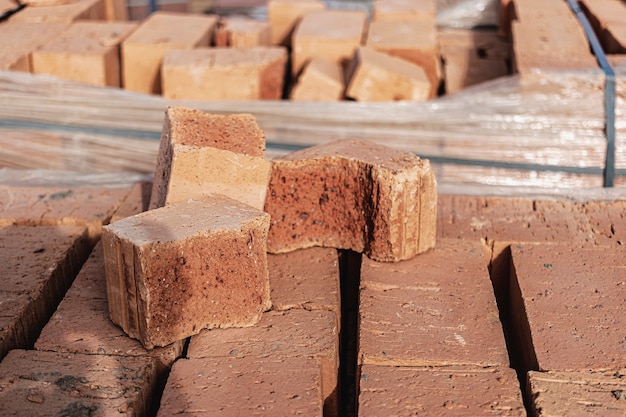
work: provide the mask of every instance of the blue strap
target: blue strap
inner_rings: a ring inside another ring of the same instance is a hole
[[[610,65],[594,31],[593,30],[587,18],[581,9],[577,1],[573,0],[567,0],[567,2],[581,24],[584,30],[593,52],[599,64],[605,75],[605,133],[607,141],[606,146],[606,155],[604,171],[604,187],[613,187],[615,175],[615,97],[616,93],[615,80],[615,74],[613,69]]]

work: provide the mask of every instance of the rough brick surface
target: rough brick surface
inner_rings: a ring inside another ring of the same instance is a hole
[[[310,59],[317,56],[325,58],[339,65],[345,65],[352,57],[356,49],[362,42],[367,29],[367,15],[366,11],[350,10],[324,10],[320,11],[313,11],[306,14],[296,29],[293,36],[292,68],[293,74],[297,74]]]
[[[137,27],[137,23],[125,22],[76,22],[52,40],[39,49],[32,53],[33,72],[49,74],[64,79],[102,86],[121,87],[120,56],[119,44]]]
[[[179,360],[174,365],[162,398],[158,416],[165,417],[182,414],[186,416],[201,416],[214,415],[237,416],[241,415],[250,416],[270,415],[279,416],[301,416],[322,417],[323,404],[318,360],[309,358],[284,358],[277,360],[270,358],[247,358],[211,358]]]
[[[320,145],[274,159],[265,209],[272,217],[268,243],[269,252],[278,253],[313,246],[322,246],[349,249],[365,253],[374,259],[388,261],[407,259],[434,246],[436,226],[436,183],[428,160],[422,160],[413,154],[358,140],[345,140]]]
[[[458,240],[439,239],[435,249],[407,261],[394,264],[375,262],[364,257],[361,272],[359,357],[362,363],[393,366],[446,366],[453,365],[506,366],[509,362],[502,329],[491,284],[479,242]]]
[[[345,88],[344,75],[341,65],[320,57],[313,57],[304,68],[291,92],[291,100],[298,101],[337,101],[343,98]]]
[[[40,331],[54,311],[91,249],[85,228],[70,226],[44,227],[5,226],[0,228],[0,251],[1,255],[0,274],[4,279],[0,293],[0,359],[11,349],[31,347]]]
[[[372,20],[377,21],[433,21],[436,15],[437,5],[435,0],[373,0]]]
[[[169,346],[148,351],[136,340],[129,338],[119,327],[112,323],[109,317],[107,298],[104,259],[102,244],[98,244],[76,278],[60,304],[42,331],[34,346],[36,350],[76,353],[95,355],[141,356],[149,356],[155,359],[159,376],[163,374],[182,353],[183,341],[178,341]]]
[[[148,210],[152,188],[152,182],[144,181],[134,185],[124,200],[119,205],[111,217],[110,224],[116,221],[142,212]]]
[[[164,346],[196,333],[205,328],[254,325],[261,317],[261,313],[270,307],[266,247],[267,230],[269,226],[269,218],[267,214],[226,197],[216,196],[209,198],[167,206],[121,220],[106,227],[103,234],[108,299],[111,319],[118,324],[132,337],[139,339],[145,347]]]
[[[125,357],[101,355],[86,355],[33,351],[13,350],[0,364],[0,415],[55,416],[102,416],[109,415],[138,416],[147,414],[152,398],[156,380],[154,362],[148,357]]]
[[[624,370],[605,372],[528,372],[527,395],[532,399],[530,406],[533,416],[542,417],[561,415],[576,416],[623,417],[626,413],[626,386]]]
[[[260,46],[247,48],[200,48],[185,50],[170,50],[164,56],[162,70],[162,85],[163,97],[171,99],[204,100],[279,100],[282,95],[287,52],[283,47],[266,47]]]
[[[524,369],[539,370],[549,370],[619,369],[626,367],[626,341],[622,332],[616,331],[624,326],[623,304],[626,297],[626,285],[623,274],[625,263],[621,249],[606,247],[578,248],[566,245],[511,245],[512,262],[510,307],[517,338],[524,352]]]
[[[347,81],[346,96],[359,101],[398,101],[402,100],[413,101],[424,101],[431,97],[436,89],[432,84],[423,68],[405,60],[380,52],[368,47],[359,47],[348,71]]]
[[[3,46],[0,52],[0,69],[7,70],[30,72],[32,71],[31,58],[31,53],[41,47],[46,42],[53,38],[65,29],[69,25],[66,23],[34,23],[14,21],[3,23],[0,29],[0,33],[3,39]]]
[[[602,0],[590,2],[590,1],[581,1],[581,6],[592,24],[605,53],[610,54],[622,54],[626,52],[626,8],[622,2],[610,0]]]
[[[626,243],[626,202],[618,201],[612,203],[598,202],[589,202],[582,204],[581,209],[589,221],[589,226],[593,235],[593,241],[599,245],[621,245]]]
[[[11,17],[11,21],[30,22],[36,23],[47,22],[71,23],[80,20],[104,20],[106,16],[106,8],[104,0],[78,0],[75,2],[61,5],[34,7],[27,7]]]
[[[268,263],[270,281],[271,297],[274,310],[282,311],[297,308],[309,310],[324,310],[333,311],[340,319],[340,282],[337,250],[330,248],[309,248],[281,254],[268,254]]]
[[[277,44],[287,46],[291,46],[292,35],[294,30],[300,22],[302,17],[309,12],[314,11],[325,10],[325,2],[317,0],[269,0],[267,6],[268,19],[271,26],[271,40],[273,44]]]
[[[243,16],[234,16],[232,17],[224,18],[220,21],[215,38],[215,46],[220,47],[244,47],[267,46],[271,45],[271,38],[270,23]]]
[[[361,367],[359,405],[359,417],[431,415],[459,416],[513,416],[522,417],[526,415],[515,371],[508,368],[453,367],[429,368],[391,367],[370,365],[365,365]]]
[[[189,49],[201,46],[209,46],[213,37],[218,18],[212,15],[190,15],[181,13],[165,12],[155,12],[147,18],[135,32],[122,43],[123,84],[125,89],[132,91],[157,94],[161,92],[161,64],[166,51],[173,49]]]
[[[410,62],[422,68],[427,76],[431,86],[429,98],[436,97],[438,88],[442,78],[442,73],[437,42],[437,31],[435,19],[422,21],[375,21],[370,24],[366,43],[367,47]]]
[[[327,311],[308,311],[295,309],[283,312],[269,312],[264,314],[262,320],[255,326],[247,328],[239,328],[206,330],[192,337],[188,350],[188,358],[244,358],[262,360],[298,359],[305,362],[307,358],[320,358],[321,365],[322,392],[326,407],[335,416],[337,407],[338,357],[338,324],[334,313]]]
[[[150,207],[155,208],[207,194],[216,193],[223,194],[262,210],[266,195],[271,164],[265,160],[265,135],[257,126],[255,117],[249,114],[229,115],[217,115],[182,107],[171,107],[166,110],[164,124],[154,178]]]

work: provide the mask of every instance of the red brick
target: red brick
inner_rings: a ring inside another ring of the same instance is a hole
[[[122,43],[122,51],[123,84],[125,89],[137,92],[157,94],[161,92],[161,64],[166,51],[173,49],[189,49],[201,46],[209,46],[213,37],[218,18],[212,15],[188,15],[183,13],[165,12],[155,12],[147,18],[135,32]]]
[[[372,19],[375,21],[396,21],[419,20],[427,20],[434,21],[436,16],[437,5],[435,0],[374,0],[373,3]]]
[[[488,368],[455,366],[451,367],[429,368],[391,367],[370,365],[365,365],[361,367],[359,402],[359,417],[391,415],[398,416],[421,415],[468,416],[490,415],[507,416],[526,416],[516,374],[511,368]]]
[[[184,341],[178,341],[166,347],[148,351],[136,340],[129,338],[121,328],[112,323],[109,317],[103,250],[101,244],[98,244],[76,278],[56,310],[42,331],[35,345],[36,350],[97,355],[138,356],[149,356],[155,359],[158,374],[163,377],[169,368],[182,352]]]
[[[5,23],[0,26],[0,35],[3,40],[3,46],[0,52],[0,69],[7,70],[30,72],[32,71],[31,58],[31,53],[44,45],[48,41],[53,38],[68,27],[68,23],[35,23],[23,22],[11,20]]]
[[[181,414],[188,416],[200,416],[213,415],[230,416],[253,415],[296,416],[322,416],[323,405],[318,360],[309,358],[297,358],[293,357],[276,360],[269,358],[210,358],[179,360],[174,365],[162,397],[158,416],[165,417]]]
[[[547,245],[511,245],[512,260],[510,306],[513,325],[523,356],[525,369],[555,371],[597,369],[618,369],[626,367],[626,341],[621,330],[624,326],[624,317],[621,313],[626,295],[626,285],[623,274],[625,264],[621,249],[606,247],[577,248],[571,244]]]
[[[320,11],[313,11],[306,14],[296,29],[293,36],[292,69],[293,74],[298,74],[305,64],[314,57],[322,57],[343,66],[352,58],[356,49],[362,43],[367,26],[367,12],[358,10],[324,10]]]
[[[309,310],[322,310],[333,311],[340,318],[340,282],[337,250],[330,248],[309,248],[282,254],[268,254],[268,264],[270,279],[271,298],[274,310],[281,311],[297,308]]]
[[[270,173],[270,163],[265,160],[265,133],[257,126],[255,117],[249,114],[229,115],[210,114],[197,110],[181,107],[170,107],[166,110],[164,124],[155,172],[150,207],[155,208],[208,194],[216,193],[223,194],[259,209],[263,209]]]
[[[101,22],[94,21],[92,22],[77,22],[39,49],[32,53],[33,73],[39,73],[50,74],[68,80],[103,86],[121,87],[120,57],[120,43],[137,28],[137,23],[123,22],[119,23]]]
[[[341,65],[320,57],[313,57],[304,68],[291,92],[291,100],[298,101],[337,101],[343,98],[345,88],[344,75]]]
[[[504,337],[488,272],[483,257],[481,243],[459,240],[441,239],[435,248],[408,261],[396,263],[378,263],[363,257],[361,273],[359,357],[363,364],[395,366],[443,366],[458,365],[501,366],[509,363]]]
[[[334,247],[362,252],[376,260],[393,261],[410,258],[434,246],[435,242],[436,183],[428,160],[421,160],[413,154],[358,140],[345,140],[320,145],[273,159],[272,171],[265,209],[272,217],[267,248],[274,254],[312,246]]]
[[[622,417],[626,412],[626,402],[624,397],[626,390],[625,374],[623,370],[617,372],[613,371],[607,372],[528,372],[528,395],[532,400],[530,405],[532,416],[540,417],[557,415],[584,416]]]
[[[239,328],[206,330],[192,337],[188,349],[189,359],[214,358],[246,358],[253,361],[296,360],[306,361],[306,358],[321,358],[321,369],[322,391],[325,405],[335,416],[337,404],[338,360],[338,323],[334,313],[326,311],[308,311],[295,309],[283,312],[269,312],[264,314],[262,320],[255,326],[247,328]]]
[[[221,19],[216,34],[215,45],[219,47],[223,47],[227,46],[245,48],[245,47],[266,46],[271,45],[271,38],[270,23],[243,16],[232,16]]]
[[[205,48],[170,50],[164,56],[162,68],[162,89],[164,97],[170,99],[203,100],[279,100],[282,95],[287,52],[283,47],[266,47],[261,46],[246,48]]]
[[[611,202],[612,203],[602,202],[587,202],[581,205],[581,209],[589,221],[589,225],[593,234],[593,239],[597,245],[621,245],[626,243],[626,203],[621,201]]]
[[[152,400],[156,381],[155,374],[155,365],[151,359],[144,357],[125,357],[101,355],[81,355],[49,352],[14,350],[0,363],[0,414],[5,415],[51,416],[106,415],[110,414],[132,416],[146,415]]]
[[[268,19],[271,27],[271,39],[272,43],[286,46],[290,46],[294,30],[300,22],[303,16],[309,12],[314,11],[325,10],[325,2],[317,0],[269,0],[267,6]]]
[[[266,244],[269,216],[265,213],[226,197],[216,195],[210,198],[163,207],[120,220],[104,228],[103,238],[109,307],[112,321],[120,326],[132,337],[139,339],[145,347],[164,346],[197,333],[204,328],[254,325],[260,319],[262,312],[270,307]]]
[[[622,54],[626,52],[626,8],[622,2],[613,0],[595,0],[592,2],[585,0],[580,4],[593,25],[598,38],[602,44],[603,51],[608,54]]]
[[[368,102],[379,101],[423,101],[430,98],[435,90],[423,68],[404,60],[375,50],[368,47],[359,47],[348,71],[347,81],[346,96],[355,100]]]
[[[48,227],[34,227],[6,226],[0,228],[0,251],[3,255],[3,261],[0,267],[0,274],[3,278],[3,287],[0,291],[0,359],[12,348],[31,348],[40,331],[54,311],[91,249],[85,228],[68,226]]]
[[[62,5],[34,7],[27,7],[14,15],[10,20],[14,21],[40,23],[41,22],[49,22],[70,23],[79,20],[103,20],[106,16],[106,11],[105,0],[76,0],[78,1]]]
[[[423,69],[430,83],[431,87],[429,98],[435,97],[442,78],[442,73],[437,42],[437,31],[435,19],[420,21],[375,21],[370,24],[366,44],[370,48],[404,60],[412,63]]]

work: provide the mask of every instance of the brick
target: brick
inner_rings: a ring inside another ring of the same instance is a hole
[[[175,363],[164,391],[158,415],[163,417],[181,414],[188,416],[227,415],[256,415],[267,414],[279,416],[323,416],[323,408],[318,360],[307,358],[288,358],[277,360],[266,358],[205,358],[199,359],[180,360]]]
[[[423,69],[431,85],[430,98],[436,97],[437,91],[442,79],[442,73],[437,42],[437,31],[435,19],[422,21],[375,21],[370,24],[367,37],[366,46],[373,49],[412,63]]]
[[[0,363],[0,414],[5,415],[58,416],[107,415],[111,414],[131,416],[146,415],[155,394],[155,366],[151,359],[144,357],[125,357],[101,355],[81,355],[49,352],[14,350]]]
[[[27,7],[11,17],[11,21],[30,22],[36,23],[47,22],[70,23],[80,20],[102,20],[106,18],[105,4],[105,0],[76,0],[78,1],[67,4],[51,6],[31,7]]]
[[[328,311],[308,311],[296,309],[282,312],[269,312],[264,314],[260,322],[255,326],[247,328],[216,329],[203,331],[192,337],[188,349],[188,359],[211,358],[246,358],[253,361],[279,360],[300,360],[303,368],[308,358],[321,359],[321,370],[322,392],[326,408],[335,416],[337,411],[338,357],[338,323],[335,315]]]
[[[124,200],[120,204],[111,217],[110,224],[116,221],[148,210],[152,187],[152,182],[146,182],[140,182],[134,185]]]
[[[626,52],[626,8],[622,2],[610,0],[602,0],[591,2],[587,0],[581,2],[581,6],[587,16],[592,24],[605,53],[610,54],[622,54]]]
[[[73,3],[77,0],[28,0],[24,2],[24,3],[31,7],[52,6],[67,4]]]
[[[486,368],[457,366],[438,368],[389,367],[372,365],[365,365],[361,367],[359,402],[359,416],[364,417],[388,415],[406,416],[415,415],[475,416],[482,415],[517,416],[521,417],[526,415],[515,371],[508,368]]]
[[[105,0],[105,15],[107,21],[128,21],[129,17],[127,5],[125,0]]]
[[[424,101],[430,98],[434,89],[423,68],[409,62],[375,50],[367,47],[359,47],[349,70],[347,80],[346,96],[355,100],[368,102],[379,101],[397,101],[401,100],[414,101]]]
[[[314,11],[320,11],[325,9],[325,2],[317,0],[268,0],[267,7],[268,18],[271,28],[271,43],[286,46],[291,46],[292,37],[294,30],[300,22],[303,16],[308,13]]]
[[[581,205],[581,209],[584,213],[589,222],[589,225],[593,234],[593,240],[596,244],[610,246],[626,244],[626,214],[625,209],[626,203],[622,201],[608,202],[596,202],[590,201]]]
[[[163,207],[120,220],[104,228],[103,239],[109,308],[112,321],[122,327],[129,336],[139,339],[145,347],[164,346],[197,333],[204,328],[253,325],[260,320],[262,312],[270,307],[266,244],[269,216],[265,213],[226,197],[216,195],[209,198]]]
[[[268,254],[268,263],[270,281],[271,297],[274,310],[283,311],[296,308],[310,310],[322,310],[333,311],[339,318],[341,309],[340,304],[340,282],[337,250],[330,248],[309,248],[281,254]]]
[[[217,47],[244,47],[267,46],[271,46],[271,38],[270,23],[243,16],[226,17],[221,20],[216,33],[216,39],[215,43]]]
[[[434,246],[436,226],[436,182],[428,160],[422,160],[413,154],[360,140],[343,140],[320,145],[273,159],[269,189],[265,209],[272,217],[268,240],[268,250],[275,254],[313,246],[333,247],[363,252],[374,259],[388,261],[407,259]]]
[[[458,365],[497,366],[508,365],[509,360],[493,291],[479,242],[441,239],[435,249],[407,261],[393,264],[375,262],[364,257],[361,269],[359,358],[363,364],[394,366],[447,366]]]
[[[437,6],[436,1],[432,0],[374,0],[372,6],[372,21],[394,21],[425,20],[434,21],[436,16]]]
[[[306,63],[314,57],[323,57],[330,61],[343,66],[351,60],[357,48],[362,42],[367,29],[367,12],[357,10],[324,10],[310,12],[305,15],[293,34],[292,71],[294,75],[299,73]]]
[[[162,89],[164,97],[170,99],[205,100],[279,100],[282,95],[287,54],[283,47],[259,47],[246,48],[200,48],[185,50],[170,50],[164,56],[162,70]]]
[[[173,49],[190,49],[202,46],[209,46],[212,40],[217,23],[217,16],[211,15],[188,15],[183,13],[165,12],[155,12],[146,19],[136,31],[122,43],[122,61],[123,83],[125,89],[132,91],[151,94],[161,94],[161,64],[166,51]]]
[[[64,225],[82,226],[87,228],[90,241],[94,244],[100,236],[102,225],[107,223],[121,202],[129,192],[129,188],[96,188],[72,186],[68,187],[24,186],[10,184],[0,185],[0,226],[12,224],[34,226],[45,225],[49,226]]]
[[[183,348],[183,341],[177,341],[166,347],[147,350],[136,340],[130,338],[109,319],[104,258],[102,245],[98,244],[82,268],[53,315],[43,329],[35,344],[36,350],[96,355],[137,356],[149,356],[155,359],[157,376],[164,377],[175,360],[181,355]]]
[[[32,53],[33,72],[53,75],[63,79],[101,86],[121,87],[120,61],[119,63],[120,50],[119,45],[137,27],[137,23],[123,22],[86,22],[73,23],[70,27],[39,49]]]
[[[314,57],[306,64],[298,78],[296,85],[292,89],[290,99],[296,101],[338,101],[342,99],[344,94],[345,86],[343,70],[339,64],[332,62],[320,57]]]
[[[510,295],[510,311],[518,344],[523,353],[524,369],[547,371],[583,370],[592,369],[620,369],[626,366],[624,352],[626,341],[620,331],[624,325],[622,310],[626,292],[626,286],[623,275],[624,261],[620,249],[600,246],[577,248],[570,244],[545,246],[547,245],[511,245],[512,265]]]
[[[0,69],[7,70],[30,72],[32,71],[31,58],[31,53],[44,45],[43,44],[53,38],[65,29],[69,25],[66,23],[35,23],[23,22],[11,20],[11,21],[4,23],[0,26],[0,35],[4,41],[2,49],[0,51]]]
[[[91,249],[89,245],[85,227],[60,226],[56,227],[37,227],[5,226],[0,228],[0,251],[3,255],[3,261],[0,267],[0,273],[3,278],[3,286],[0,292],[0,360],[11,349],[31,347],[39,333],[54,311]]]
[[[265,201],[271,165],[265,158],[265,135],[256,123],[256,118],[249,114],[223,115],[212,114],[184,107],[170,107],[166,111],[164,124],[155,172],[150,207],[155,208],[186,200],[190,198],[213,193],[223,194],[261,210]]]
[[[528,397],[532,399],[530,407],[533,416],[539,417],[554,415],[567,415],[621,417],[626,413],[626,403],[624,395],[626,391],[625,375],[623,370],[615,372],[529,372],[527,385]]]

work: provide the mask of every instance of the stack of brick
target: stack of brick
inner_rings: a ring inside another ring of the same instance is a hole
[[[594,30],[611,65],[617,68],[624,68],[626,64],[626,7],[623,2],[607,0],[593,2],[582,1],[581,6],[593,27]]]

